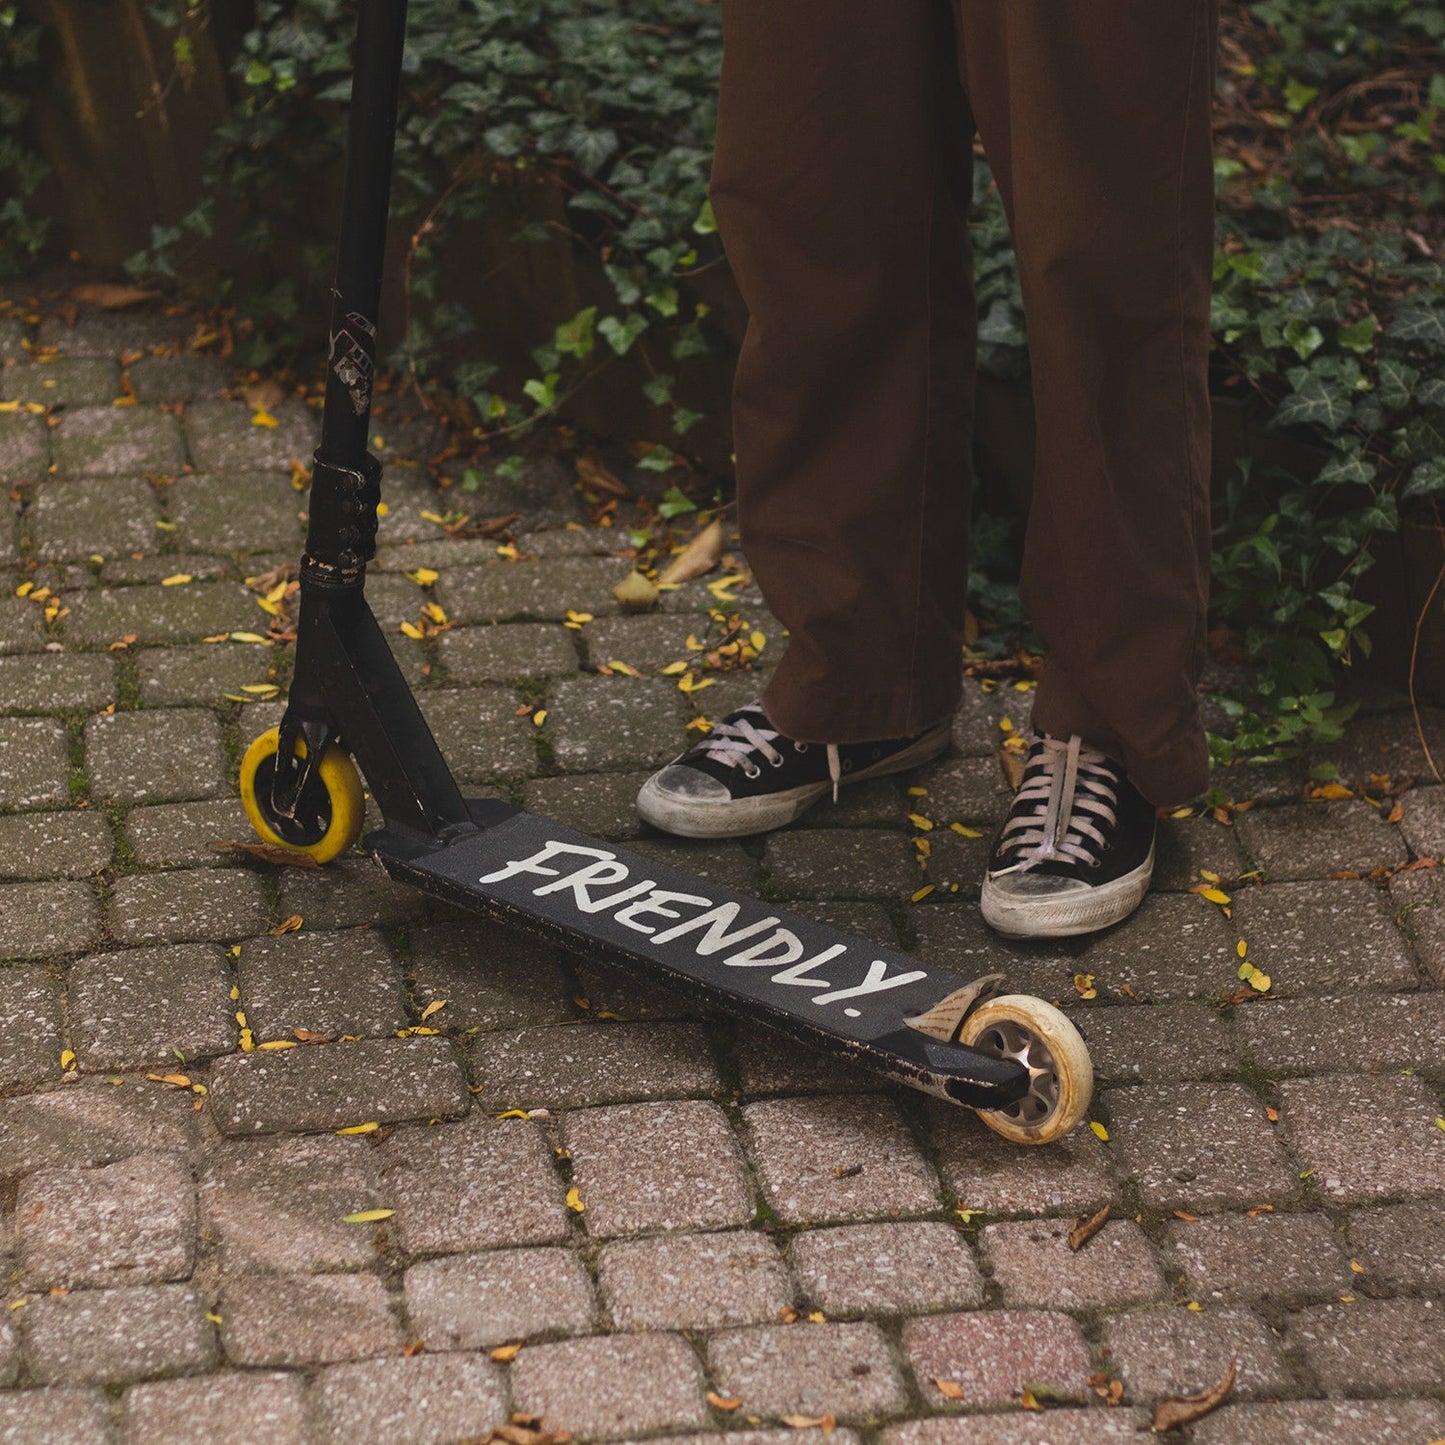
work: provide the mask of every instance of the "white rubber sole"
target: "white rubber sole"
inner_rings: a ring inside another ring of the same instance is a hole
[[[727,838],[774,830],[793,822],[833,788],[829,779],[780,792],[711,804],[695,801],[679,801],[655,786],[656,773],[641,787],[636,804],[639,815],[654,827],[679,836],[695,838]],[[841,786],[921,766],[945,752],[950,740],[950,729],[945,727],[924,735],[909,747],[868,768],[846,774],[840,781]]]
[[[1152,847],[1147,858],[1137,869],[1108,883],[1064,894],[1057,898],[1016,898],[985,878],[982,886],[980,908],[984,921],[1002,935],[1014,938],[1043,938],[1075,936],[1099,931],[1127,918],[1139,907],[1148,891],[1154,864],[1154,851]]]

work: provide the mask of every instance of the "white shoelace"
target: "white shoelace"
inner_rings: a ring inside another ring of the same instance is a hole
[[[1118,793],[1115,767],[1102,751],[1085,745],[1076,734],[1066,742],[1045,736],[1039,738],[1000,842],[1000,849],[1014,854],[1015,860],[1006,871],[1027,871],[1047,861],[1080,862],[1092,866],[1098,863],[1098,852],[1107,842],[1099,825],[1112,826],[1117,822]]]
[[[742,709],[734,721],[717,723],[700,746],[703,755],[728,767],[741,766],[749,778],[756,778],[761,770],[753,758],[756,753],[773,766],[782,766],[783,754],[772,745],[782,735],[769,725],[762,709],[755,704]],[[833,798],[836,803],[841,776],[841,764],[838,747],[829,743],[826,748]],[[795,750],[803,751],[810,745],[793,743]],[[761,725],[755,725],[748,714],[755,716]]]

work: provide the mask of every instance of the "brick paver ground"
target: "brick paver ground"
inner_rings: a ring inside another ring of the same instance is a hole
[[[501,796],[971,974],[1003,965],[1017,987],[1063,1002],[1089,1035],[1099,1076],[1094,1130],[1034,1152],[1005,1145],[969,1114],[899,1091],[667,992],[387,886],[360,854],[320,875],[245,859],[219,845],[250,838],[235,799],[240,752],[277,715],[291,659],[246,580],[295,559],[307,497],[291,481],[315,439],[317,412],[290,398],[258,425],[222,359],[193,352],[180,316],[37,318],[15,305],[1,321],[0,463],[8,506],[0,519],[0,1442],[211,1439],[453,1441],[484,1436],[516,1409],[582,1436],[783,1445],[831,1414],[846,1445],[1131,1440],[1158,1396],[1208,1386],[1236,1358],[1236,1399],[1198,1434],[1209,1441],[1386,1440],[1418,1445],[1445,1434],[1445,878],[1445,788],[1433,784],[1408,715],[1386,701],[1331,753],[1354,796],[1312,800],[1305,764],[1220,775],[1232,824],[1199,807],[1162,825],[1156,892],[1128,925],[1086,943],[1002,945],[979,924],[974,900],[982,848],[1008,801],[998,745],[1027,716],[1027,694],[968,683],[951,754],[916,774],[860,787],[769,839],[681,845],[640,826],[630,802],[643,775],[757,685],[741,675],[685,695],[665,669],[709,630],[709,608],[740,608],[774,660],[785,640],[745,584],[731,603],[696,580],[644,618],[618,615],[629,503],[603,528],[557,455],[441,500],[419,466],[440,443],[383,397],[388,473],[375,606],[453,761],[474,792]],[[517,561],[429,521],[452,510],[516,513]],[[455,625],[418,646],[399,631],[429,602]],[[1075,1216],[1110,1203],[1114,1217],[1077,1253],[1066,1240]],[[1238,980],[1239,943],[1273,986],[1263,999]],[[1209,875],[1227,891],[1228,908],[1191,891]],[[910,814],[934,823],[926,869]],[[1057,1411],[1024,1413],[1025,1389]]]

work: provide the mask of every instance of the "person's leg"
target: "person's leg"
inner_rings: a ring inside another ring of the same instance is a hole
[[[1075,734],[1120,762],[1149,803],[1168,806],[1200,792],[1207,782],[1207,752],[1194,691],[1203,654],[1209,566],[1209,301],[1213,253],[1211,122],[1218,0],[953,0],[959,19],[961,63],[975,117],[1013,225],[1026,311],[1038,432],[1037,470],[1022,576],[1023,598],[1048,652],[1033,715],[1037,730],[1065,740]]]
[[[835,744],[907,737],[946,721],[958,702],[965,596],[975,322],[967,228],[973,125],[954,63],[954,33],[948,0],[723,0],[724,60],[711,196],[729,262],[751,316],[733,389],[738,508],[743,548],[769,606],[790,634],[787,650],[762,697],[769,721],[791,740]]]

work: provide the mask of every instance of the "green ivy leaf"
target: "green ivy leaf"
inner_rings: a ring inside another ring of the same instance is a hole
[[[1318,327],[1297,318],[1289,321],[1284,328],[1284,338],[1302,360],[1306,360],[1324,343],[1324,338]]]
[[[598,323],[598,329],[618,356],[625,355],[639,336],[648,329],[648,323],[645,317],[635,312],[630,312],[623,318],[608,316]]]
[[[1426,305],[1403,306],[1386,332],[1391,338],[1419,343],[1436,352],[1445,350],[1445,325],[1438,310]]]
[[[1421,374],[1413,367],[1392,358],[1385,358],[1379,363],[1378,372],[1377,396],[1382,405],[1392,410],[1402,410],[1409,405],[1414,388]]]
[[[579,311],[572,319],[560,325],[555,330],[554,339],[557,350],[584,360],[594,348],[594,328],[598,307],[592,306]]]
[[[1282,401],[1270,420],[1270,428],[1304,424],[1319,426],[1331,431],[1337,431],[1349,419],[1352,403],[1348,395],[1326,385],[1322,379],[1311,376],[1297,390]]]
[[[697,506],[676,486],[672,486],[657,507],[660,515],[669,520],[675,517],[697,511]]]
[[[1435,456],[1420,462],[1412,471],[1400,494],[1402,500],[1413,500],[1445,493],[1445,457]]]
[[[1340,345],[1351,351],[1361,354],[1368,352],[1372,347],[1375,335],[1379,326],[1378,319],[1371,313],[1360,320],[1348,326],[1341,328],[1337,335]]]

